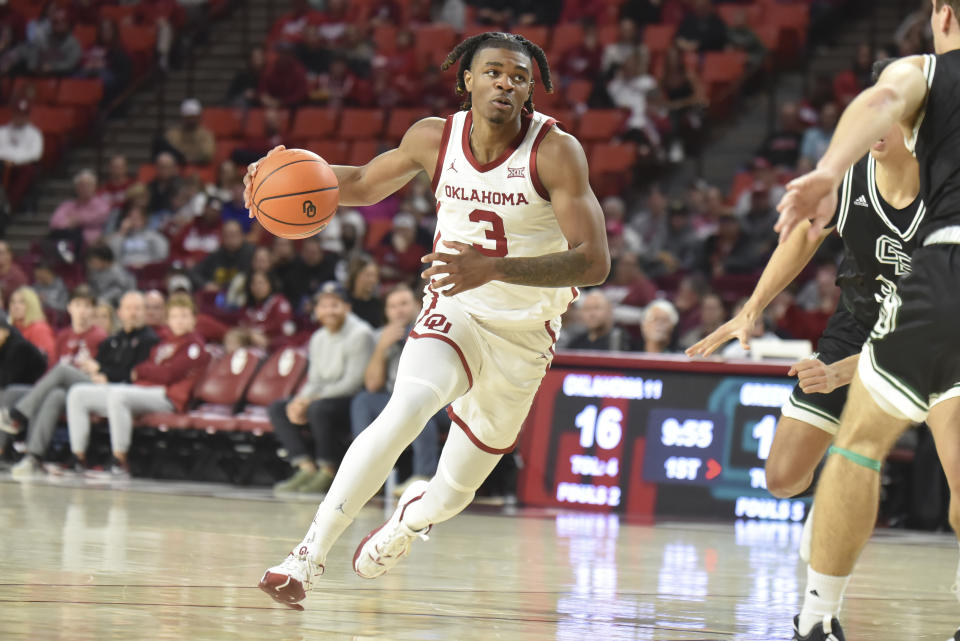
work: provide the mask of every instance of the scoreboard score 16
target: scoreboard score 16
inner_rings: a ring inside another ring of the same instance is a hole
[[[721,363],[635,357],[586,356],[569,354],[560,354],[544,380],[521,436],[520,500],[526,504],[614,511],[643,516],[681,515],[768,519],[798,522],[805,518],[807,506],[803,500],[776,500],[765,491],[764,463],[769,454],[780,409],[794,387],[783,365]]]

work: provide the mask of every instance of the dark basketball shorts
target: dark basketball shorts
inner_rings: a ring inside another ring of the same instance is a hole
[[[843,408],[846,402],[849,386],[845,385],[825,394],[819,393],[804,393],[798,384],[782,409],[782,416],[796,419],[812,425],[833,435],[837,433]],[[828,365],[860,353],[869,335],[869,328],[859,323],[851,313],[842,307],[838,307],[837,311],[832,315],[824,332],[818,342],[818,351],[810,356]]]
[[[948,228],[932,234],[927,243],[943,237],[947,242],[926,245],[915,250],[912,259],[912,272],[901,280],[897,290],[884,300],[877,323],[864,347],[858,367],[860,377],[876,403],[889,414],[916,422],[924,421],[931,408],[938,403],[960,396],[960,243],[960,228]]]

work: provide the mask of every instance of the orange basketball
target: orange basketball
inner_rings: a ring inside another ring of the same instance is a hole
[[[309,237],[323,229],[336,212],[339,196],[338,179],[326,161],[315,153],[301,149],[286,149],[269,156],[260,162],[253,184],[251,200],[254,214],[261,225],[268,231],[277,236],[293,239]]]

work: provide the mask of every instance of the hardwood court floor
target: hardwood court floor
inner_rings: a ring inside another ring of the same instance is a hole
[[[549,515],[466,513],[434,529],[429,542],[416,541],[411,557],[385,577],[372,582],[357,578],[349,567],[354,547],[366,532],[383,522],[383,508],[367,508],[331,553],[326,574],[300,614],[277,605],[254,587],[266,566],[277,563],[302,534],[315,509],[314,500],[277,501],[265,494],[220,486],[135,482],[125,489],[91,488],[75,484],[0,482],[0,637],[3,641],[164,640],[541,640],[577,641],[610,640],[788,640],[802,585],[796,554],[799,527],[753,523],[626,525],[615,517],[569,513]],[[875,536],[852,583],[845,606],[848,640],[946,639],[960,621],[960,607],[949,590],[958,556],[953,536],[885,532]]]

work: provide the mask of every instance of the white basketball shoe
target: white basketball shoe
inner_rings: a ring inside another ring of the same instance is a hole
[[[300,603],[306,598],[307,592],[313,589],[313,578],[323,574],[324,566],[316,563],[310,559],[305,547],[301,547],[298,554],[290,553],[282,563],[267,570],[260,581],[258,587],[276,601],[298,611],[305,610]]]
[[[377,578],[392,568],[403,558],[408,555],[412,542],[417,538],[428,540],[427,534],[432,526],[428,526],[418,531],[413,530],[403,523],[403,518],[406,508],[412,503],[422,498],[429,483],[421,480],[413,483],[406,489],[400,498],[396,510],[388,521],[365,537],[356,549],[353,562],[354,570],[360,577],[370,579]]]

